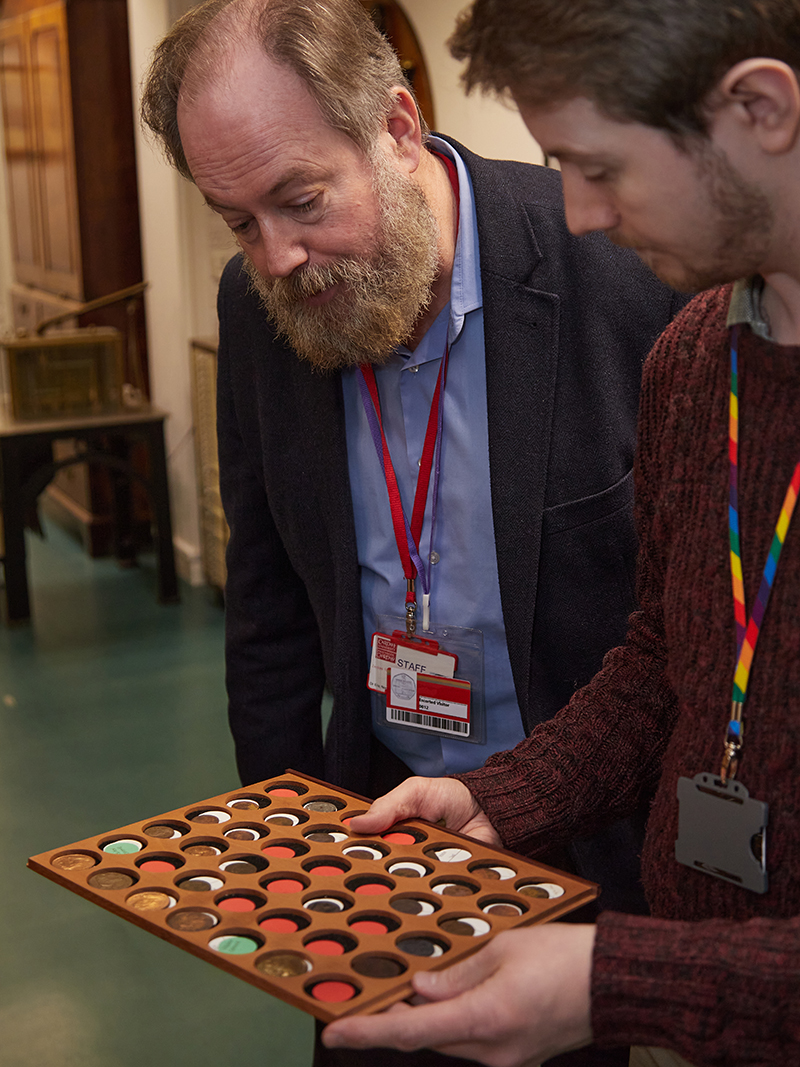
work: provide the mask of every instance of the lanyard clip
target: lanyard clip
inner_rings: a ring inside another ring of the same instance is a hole
[[[721,784],[726,785],[728,780],[732,780],[736,777],[743,744],[743,726],[742,713],[743,701],[733,701],[731,715],[727,730],[723,758],[720,773]]]
[[[409,637],[413,637],[416,633],[417,625],[416,619],[417,611],[417,607],[415,589],[415,579],[410,577],[407,581],[406,610],[406,632]]]

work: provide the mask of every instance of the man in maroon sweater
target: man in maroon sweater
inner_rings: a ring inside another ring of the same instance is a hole
[[[532,135],[562,166],[569,227],[577,234],[603,229],[615,242],[633,247],[662,279],[679,288],[704,290],[670,326],[649,358],[642,395],[636,472],[640,610],[632,616],[625,645],[608,654],[602,670],[554,720],[536,728],[525,742],[459,779],[412,779],[379,801],[352,828],[372,833],[413,814],[532,855],[632,810],[648,788],[656,787],[643,856],[643,875],[653,918],[604,913],[596,925],[556,924],[503,934],[463,964],[415,978],[415,988],[429,1003],[333,1024],[324,1037],[330,1045],[432,1047],[494,1065],[531,1064],[590,1042],[633,1045],[632,1065],[800,1064],[800,520],[789,521],[800,478],[800,0],[478,0],[460,22],[453,44],[455,54],[470,61],[465,82],[513,96]]]

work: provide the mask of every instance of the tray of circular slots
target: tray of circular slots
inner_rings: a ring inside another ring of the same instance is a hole
[[[471,954],[502,930],[549,921],[596,897],[597,885],[421,820],[407,820],[378,835],[358,835],[349,829],[349,820],[369,807],[369,800],[289,770],[283,776],[238,789],[31,857],[30,868],[181,948],[326,1021],[350,1014],[377,1012],[411,994],[411,977],[421,969],[441,969]]]

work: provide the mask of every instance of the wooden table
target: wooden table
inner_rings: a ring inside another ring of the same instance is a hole
[[[30,609],[24,532],[26,515],[59,469],[77,462],[102,465],[110,469],[113,489],[114,526],[114,551],[118,559],[129,562],[136,558],[132,532],[129,482],[134,479],[142,484],[148,495],[154,518],[157,567],[158,600],[163,603],[178,601],[178,590],[173,547],[163,426],[167,412],[149,407],[100,416],[68,417],[48,420],[16,421],[0,410],[0,509],[5,546],[3,561],[6,587],[5,618],[8,623],[27,621],[30,617]],[[63,461],[53,461],[52,443],[60,439],[76,439],[85,444],[85,450]],[[141,441],[147,448],[149,460],[149,478],[136,470],[130,460],[130,445]]]

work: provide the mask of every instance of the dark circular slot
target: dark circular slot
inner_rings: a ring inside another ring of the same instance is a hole
[[[317,893],[303,901],[303,906],[306,910],[331,914],[341,912],[348,910],[352,907],[352,901],[342,895],[330,893]]]
[[[403,935],[396,942],[396,948],[408,955],[431,958],[443,956],[449,949],[449,944],[445,941],[427,934],[416,934],[414,935]]]
[[[280,873],[276,873],[261,880],[259,884],[270,893],[287,894],[299,893],[308,888],[310,882],[308,878],[294,873]]]
[[[483,862],[470,865],[469,869],[471,873],[482,880],[493,881],[504,881],[515,877],[518,872],[503,862],[488,864]]]
[[[424,853],[427,857],[439,863],[463,863],[469,861],[473,855],[470,851],[459,844],[435,843],[425,848]]]
[[[415,844],[427,840],[427,835],[419,829],[402,825],[398,825],[380,836],[383,840],[391,844]]]
[[[230,841],[256,841],[267,837],[270,832],[269,828],[264,825],[259,825],[247,823],[243,823],[235,825],[224,831],[223,836]]]
[[[312,970],[312,962],[297,952],[279,951],[270,953],[259,958],[255,962],[255,966],[259,971],[272,977],[288,978],[305,974]]]
[[[266,913],[259,919],[259,926],[270,933],[289,934],[298,932],[310,926],[311,919],[301,912],[286,911],[274,911]]]
[[[232,818],[232,813],[223,809],[207,808],[198,808],[187,811],[186,816],[187,820],[195,824],[206,825],[220,825],[229,822]]]
[[[351,860],[364,860],[372,862],[378,862],[389,854],[389,849],[383,845],[373,841],[362,841],[364,842],[352,843],[342,848],[342,853]]]
[[[205,857],[219,856],[228,849],[228,845],[224,842],[220,840],[211,840],[195,839],[186,844],[181,846],[181,850],[186,856]]]
[[[276,798],[294,798],[302,796],[308,792],[308,788],[304,784],[288,780],[283,781],[274,781],[265,785],[265,791],[268,796]]]
[[[246,793],[242,793],[231,796],[226,802],[226,807],[238,811],[252,811],[269,807],[271,803],[268,797],[261,795]]]
[[[316,857],[307,861],[302,864],[303,868],[314,877],[333,877],[340,876],[346,873],[351,869],[351,865],[346,861],[342,859],[325,857]]]
[[[409,878],[418,878],[425,877],[431,874],[434,868],[430,864],[422,862],[418,859],[405,858],[391,860],[388,864],[387,869],[388,873],[396,877]]]
[[[485,919],[475,916],[466,915],[461,917],[450,917],[440,920],[439,926],[445,933],[456,936],[475,937],[483,936],[491,931],[491,924]]]
[[[393,909],[404,914],[408,914],[422,916],[432,915],[441,908],[441,903],[434,899],[418,896],[399,896],[393,898],[390,902]]]
[[[55,856],[50,861],[51,865],[57,869],[64,870],[81,870],[90,869],[96,866],[100,861],[100,857],[88,852],[66,852]]]
[[[256,910],[266,904],[266,899],[259,894],[250,892],[238,892],[232,891],[217,898],[215,902],[220,911],[239,913],[248,913]]]
[[[332,813],[344,809],[345,803],[338,798],[330,796],[316,796],[302,803],[303,808],[308,811],[319,813]]]
[[[366,954],[354,958],[351,962],[352,969],[357,973],[365,977],[378,978],[394,978],[404,973],[407,969],[407,965],[396,957],[383,954]]]
[[[87,880],[89,885],[96,889],[109,890],[115,890],[127,888],[135,884],[138,880],[138,876],[127,871],[115,870],[101,870],[90,875]]]
[[[357,947],[358,942],[352,937],[337,931],[319,931],[309,936],[303,943],[307,952],[317,955],[340,956],[352,951]]]
[[[212,912],[201,909],[190,908],[178,910],[172,913],[166,918],[167,925],[174,929],[184,932],[198,932],[213,928],[219,923],[219,918]]]
[[[257,873],[267,869],[269,865],[268,860],[261,855],[251,855],[235,855],[225,859],[220,865],[220,869],[231,875],[244,875]]]
[[[372,912],[359,912],[348,919],[348,926],[355,932],[361,935],[382,935],[397,930],[401,923],[395,918],[387,914]]]
[[[100,842],[100,847],[104,853],[112,855],[127,855],[134,854],[141,851],[146,845],[145,841],[131,837],[120,837],[116,838],[110,838]]]
[[[293,858],[307,854],[310,847],[301,842],[289,840],[276,839],[263,846],[261,850],[264,854],[272,859]]]
[[[189,875],[185,875],[176,881],[176,885],[183,891],[192,892],[208,892],[222,889],[224,885],[224,879],[215,874],[208,872],[201,871]]]
[[[176,822],[163,822],[148,824],[144,829],[145,835],[156,839],[169,840],[177,839],[189,833],[190,829],[187,825]]]
[[[152,889],[136,891],[126,898],[126,904],[138,911],[161,911],[174,907],[177,902],[175,897],[163,890]]]
[[[282,810],[265,815],[264,820],[267,825],[272,828],[279,827],[295,827],[308,821],[308,815],[300,811],[297,812]]]
[[[349,834],[339,826],[323,825],[310,829],[303,833],[304,839],[315,843],[334,844],[349,840]]]
[[[174,855],[153,853],[155,854],[148,854],[141,858],[135,861],[136,867],[145,872],[152,873],[170,873],[182,867],[185,864],[183,858]]]
[[[356,875],[346,881],[346,888],[360,896],[381,896],[390,893],[395,887],[395,882],[391,879],[382,875],[374,874]]]
[[[355,985],[340,979],[322,979],[306,986],[306,992],[318,1001],[328,1003],[339,1003],[349,1001],[359,994],[359,990]]]
[[[528,906],[523,900],[496,896],[483,898],[478,901],[478,906],[483,913],[494,917],[511,918],[524,914],[528,910]]]

